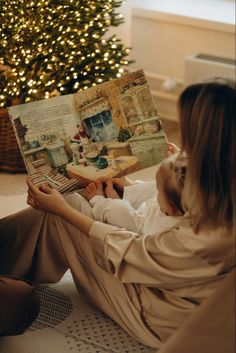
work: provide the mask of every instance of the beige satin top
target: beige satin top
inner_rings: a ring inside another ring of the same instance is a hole
[[[118,277],[126,289],[127,295],[132,302],[142,313],[142,317],[146,324],[160,339],[164,340],[171,335],[202,300],[210,295],[214,288],[219,284],[234,265],[234,236],[228,235],[225,228],[209,231],[203,230],[196,235],[191,227],[187,213],[179,224],[168,231],[155,235],[140,235],[130,231],[95,221],[90,232],[90,237],[96,261],[104,270]]]

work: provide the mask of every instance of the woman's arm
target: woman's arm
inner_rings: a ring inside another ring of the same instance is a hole
[[[190,283],[194,280],[202,280],[215,276],[218,272],[222,271],[225,261],[220,259],[215,265],[209,264],[205,257],[204,252],[215,237],[214,231],[214,237],[198,236],[192,231],[187,220],[187,224],[179,225],[164,233],[150,236],[149,234],[143,235],[114,226],[96,221],[74,209],[67,203],[61,194],[45,185],[41,185],[40,189],[34,186],[30,180],[28,180],[29,192],[27,203],[36,209],[47,212],[53,213],[61,217],[66,221],[73,225],[82,233],[89,236],[97,264],[105,270],[120,278],[123,283],[141,283],[151,285],[158,285],[163,288],[175,289],[175,283],[179,289],[180,284],[185,287],[186,283]],[[219,245],[221,249],[226,238],[222,238]],[[199,249],[203,252],[203,257],[200,256]]]
[[[52,213],[59,216],[69,223],[76,227],[81,232],[88,236],[91,228],[94,222],[93,219],[81,213],[69,205],[64,198],[59,192],[54,189],[49,188],[47,185],[43,184],[38,188],[32,184],[30,178],[27,179],[28,189],[28,194],[27,203],[34,208],[42,211]]]
[[[60,216],[62,218],[66,221],[74,226],[81,232],[87,236],[89,236],[89,233],[94,221],[93,219],[83,214],[75,209],[69,205],[68,206]]]

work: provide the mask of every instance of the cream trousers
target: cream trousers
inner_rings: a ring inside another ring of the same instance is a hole
[[[0,221],[0,274],[6,274],[18,276],[24,276],[32,280],[37,283],[54,283],[58,281],[69,268],[71,271],[76,287],[92,302],[105,313],[115,321],[127,332],[132,336],[144,344],[148,346],[159,348],[161,343],[157,336],[146,326],[142,318],[142,309],[139,303],[137,303],[135,295],[133,301],[128,290],[127,285],[123,283],[117,278],[101,269],[94,260],[93,251],[88,237],[82,234],[73,226],[54,215],[45,213],[29,208],[16,214],[5,218]],[[92,216],[91,207],[87,201],[77,194],[67,196],[67,201],[75,208],[88,215]]]

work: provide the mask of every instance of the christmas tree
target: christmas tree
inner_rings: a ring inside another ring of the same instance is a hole
[[[10,104],[11,99],[18,97],[21,103],[46,98],[55,95],[73,93],[116,77],[120,77],[125,67],[131,62],[127,59],[129,52],[129,48],[125,48],[120,39],[115,36],[110,37],[106,36],[110,26],[119,26],[124,20],[122,14],[117,13],[117,9],[124,1],[106,0],[0,0],[0,17],[1,21],[0,34],[0,106],[4,107]]]

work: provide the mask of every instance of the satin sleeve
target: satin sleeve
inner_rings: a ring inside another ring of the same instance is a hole
[[[201,281],[204,279],[210,278],[223,270],[229,259],[227,255],[225,259],[220,255],[222,246],[225,245],[225,237],[217,236],[198,235],[194,233],[189,225],[189,221],[184,219],[181,223],[167,231],[154,235],[141,235],[123,228],[119,228],[111,225],[98,222],[95,221],[90,231],[90,237],[93,249],[94,255],[98,265],[108,272],[116,276],[124,283],[137,283],[171,289],[178,288],[194,281]],[[211,254],[211,249],[215,249]]]

